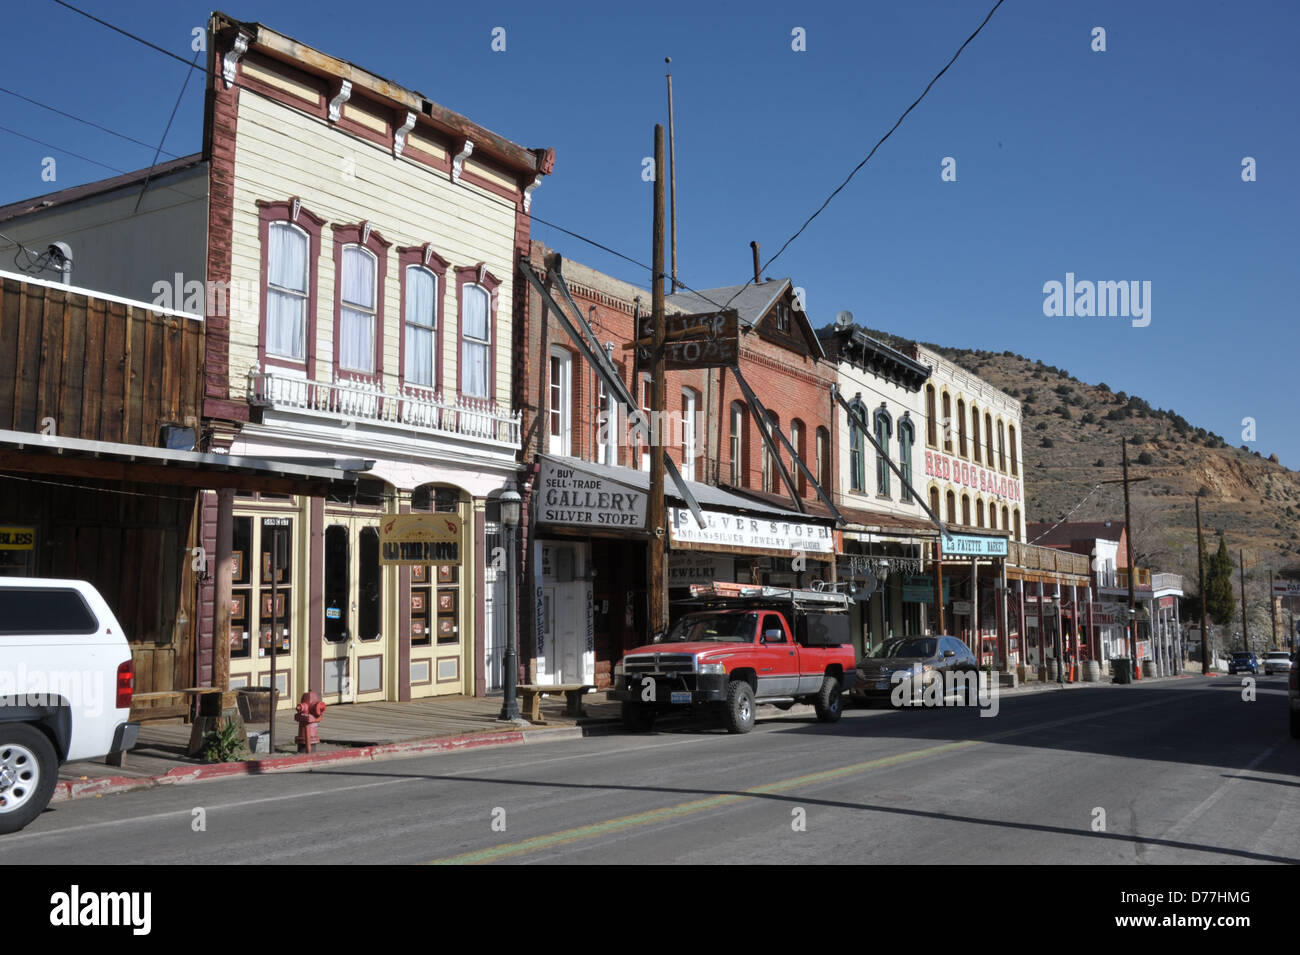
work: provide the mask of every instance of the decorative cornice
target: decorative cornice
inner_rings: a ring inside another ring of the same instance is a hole
[[[530,211],[532,195],[534,191],[541,183],[543,178],[543,174],[538,174],[534,179],[523,191],[523,208],[526,213]]]
[[[453,158],[452,169],[452,182],[459,182],[462,176],[464,161],[470,156],[474,149],[474,145],[473,141],[469,139],[465,139],[464,143],[459,153]]]
[[[328,104],[328,121],[335,124],[340,120],[342,107],[350,98],[352,90],[352,81],[344,79],[341,83],[338,91]]]
[[[403,125],[395,129],[393,147],[393,152],[395,157],[400,157],[405,147],[407,135],[414,128],[417,118],[415,113],[408,111],[405,118]]]

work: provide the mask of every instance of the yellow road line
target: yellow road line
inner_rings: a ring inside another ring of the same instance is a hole
[[[941,744],[910,752],[883,757],[842,767],[820,771],[751,788],[735,794],[723,794],[629,815],[490,848],[473,851],[432,861],[427,864],[471,864],[491,862],[635,828],[672,818],[678,818],[737,803],[751,796],[771,794],[840,778],[917,759],[981,745],[983,740],[968,740]]]

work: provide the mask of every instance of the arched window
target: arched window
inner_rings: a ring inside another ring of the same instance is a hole
[[[929,501],[931,510],[936,517],[940,514],[940,496],[938,488],[932,486],[929,490]]]
[[[859,421],[867,421],[867,409],[860,400],[855,400],[851,406],[853,410],[849,423],[849,449],[850,491],[861,492],[865,491],[865,435]]]
[[[899,468],[905,480],[900,491],[901,502],[907,503],[913,499],[909,488],[912,480],[912,450],[914,443],[914,427],[910,419],[909,413],[905,412],[903,417],[898,424]]]
[[[951,524],[957,523],[956,501],[954,492],[950,490],[946,492],[947,521]]]
[[[968,456],[966,413],[965,404],[963,399],[959,398],[957,402],[958,432],[959,430],[959,454],[963,457]]]
[[[985,511],[983,499],[976,499],[976,526],[982,528],[984,525],[984,515]]]
[[[431,270],[419,265],[408,265],[404,271],[404,312],[405,330],[404,379],[407,384],[436,388],[437,351],[439,283],[438,278]]]
[[[729,450],[731,486],[740,487],[747,485],[746,461],[747,457],[747,433],[746,406],[741,402],[737,401],[732,403],[730,410]]]
[[[373,253],[357,245],[343,246],[339,279],[341,284],[340,295],[338,359],[341,370],[373,374],[375,369],[376,295],[376,259]]]
[[[779,463],[765,441],[764,443],[763,472],[763,490],[775,493],[780,493],[782,489]],[[767,414],[768,425],[774,443],[779,443],[776,433],[780,428],[779,416],[768,409]]]
[[[985,415],[985,437],[986,457],[987,467],[994,467],[993,434],[993,427],[991,414],[986,412]]]
[[[934,385],[926,385],[926,429],[927,445],[932,448],[937,447],[935,392]]]
[[[818,427],[816,434],[817,472],[817,479],[820,486],[829,494],[835,492],[830,483],[831,477],[829,431],[824,427]]]
[[[1012,476],[1018,476],[1018,456],[1016,436],[1016,431],[1014,426],[1008,425],[1008,432],[1009,430],[1008,440],[1011,458],[1011,472]]]
[[[308,261],[309,240],[306,232],[288,222],[269,222],[267,236],[267,265],[266,350],[268,354],[300,361],[305,360],[308,316],[309,284]]]
[[[970,498],[968,494],[963,494],[961,499],[962,517],[962,524],[969,527],[971,523],[971,515]]]
[[[800,461],[806,461],[805,434],[804,423],[798,418],[791,420],[789,440],[791,445]],[[807,481],[797,464],[791,459],[791,470],[800,496],[806,496],[808,492]]]
[[[471,283],[463,286],[462,295],[462,322],[461,329],[462,349],[460,373],[462,395],[485,398],[491,395],[490,370],[491,331],[490,310],[490,295],[486,289],[479,285]]]
[[[1000,419],[998,422],[998,469],[1004,473],[1007,469],[1004,427],[1003,423]]]
[[[973,460],[977,463],[981,463],[980,418],[980,414],[976,405],[971,404],[971,418],[972,454]]]
[[[990,528],[995,530],[998,528],[997,515],[997,507],[993,504],[989,504],[989,524]]]
[[[1021,540],[1021,518],[1019,509],[1017,508],[1013,510],[1014,532],[1014,536],[1016,540]]]
[[[1002,527],[1004,531],[1010,531],[1010,512],[1008,507],[1004,506],[1002,508]]]
[[[879,448],[876,457],[876,471],[877,495],[886,498],[890,497],[890,471],[887,454],[893,430],[892,419],[882,402],[882,407],[876,410],[874,417],[874,426],[876,442]]]
[[[951,399],[949,394],[945,391],[942,397],[942,406],[943,448],[945,452],[951,453],[953,448],[952,431]]]

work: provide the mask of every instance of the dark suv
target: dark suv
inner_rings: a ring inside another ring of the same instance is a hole
[[[1259,671],[1259,665],[1255,652],[1237,651],[1232,654],[1228,669],[1230,675],[1247,672],[1258,675]]]

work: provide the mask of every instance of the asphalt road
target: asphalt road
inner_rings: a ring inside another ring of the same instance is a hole
[[[426,863],[430,862],[583,863],[1268,863],[1300,863],[1300,743],[1287,735],[1285,677],[1259,678],[1255,701],[1243,701],[1240,678],[1192,679],[1003,695],[996,718],[979,717],[979,709],[849,710],[834,726],[760,707],[758,727],[746,737],[678,722],[643,736],[617,733],[577,740],[372,763],[311,772],[225,780],[59,804],[19,834],[0,838],[0,864],[45,863]]]

